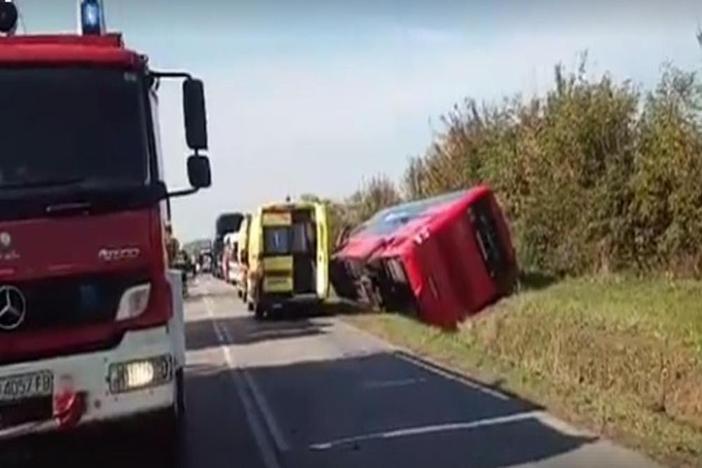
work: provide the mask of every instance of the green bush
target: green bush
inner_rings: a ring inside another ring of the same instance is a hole
[[[425,155],[410,159],[402,185],[405,196],[411,200],[485,182],[495,188],[513,225],[513,231],[522,266],[562,275],[575,275],[606,270],[664,271],[686,276],[701,276],[702,270],[702,87],[696,75],[667,66],[656,89],[644,95],[629,82],[617,83],[608,74],[595,79],[588,78],[584,59],[576,72],[568,73],[560,66],[555,67],[555,86],[544,97],[508,99],[497,105],[480,105],[469,99],[444,116],[445,129],[435,140]]]

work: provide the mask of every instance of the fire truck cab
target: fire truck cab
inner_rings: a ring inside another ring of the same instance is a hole
[[[184,410],[183,375],[185,351],[181,274],[168,269],[165,240],[170,198],[190,194],[211,184],[209,160],[200,153],[208,148],[203,83],[186,73],[155,72],[149,68],[147,56],[126,48],[120,34],[105,34],[102,4],[97,0],[83,0],[80,5],[81,34],[13,36],[8,19],[17,15],[12,3],[0,3],[0,28],[8,34],[0,39],[0,100],[3,155],[0,159],[0,441],[35,433],[158,414],[175,427]],[[167,79],[182,80],[186,139],[193,154],[187,161],[190,188],[171,192],[165,185],[158,127],[157,90],[160,82]]]

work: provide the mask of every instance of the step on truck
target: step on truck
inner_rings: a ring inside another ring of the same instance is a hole
[[[0,3],[0,122],[3,155],[0,159],[0,444],[30,434],[73,429],[120,420],[156,416],[162,433],[175,426],[184,409],[183,376],[185,353],[180,273],[169,269],[165,246],[165,228],[169,215],[169,200],[211,185],[209,160],[200,153],[208,148],[203,83],[183,72],[160,72],[150,69],[146,55],[126,48],[120,34],[105,34],[103,6],[99,0],[83,0],[79,5],[79,33],[58,35],[14,35],[17,10],[12,3]],[[191,188],[170,192],[164,181],[157,115],[157,88],[163,80],[181,80],[187,145],[195,152],[186,161]]]

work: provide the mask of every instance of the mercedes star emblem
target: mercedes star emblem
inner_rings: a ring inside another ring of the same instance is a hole
[[[9,331],[15,330],[24,322],[26,313],[26,299],[20,290],[12,286],[2,286],[0,289],[0,330]]]

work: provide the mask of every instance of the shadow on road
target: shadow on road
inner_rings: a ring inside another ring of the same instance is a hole
[[[212,320],[189,321],[186,325],[186,341],[188,350],[195,351],[219,346],[236,344],[243,345],[266,341],[298,338],[325,334],[330,326],[328,323],[302,318],[292,321],[273,320],[261,322],[255,322],[252,316],[239,316],[235,317],[216,318],[218,325],[224,329],[231,330],[237,330],[237,337],[235,341],[228,336],[218,337],[212,333],[214,324]]]
[[[508,390],[503,388],[503,379],[498,379],[489,383],[472,378],[458,371],[427,360],[419,356],[411,354],[404,351],[400,350],[394,352],[394,355],[401,359],[414,363],[429,370],[444,376],[446,378],[452,379],[470,386],[478,386],[501,394],[514,400],[520,400],[525,401],[518,395],[513,393]],[[544,410],[545,407],[529,402],[533,409]]]
[[[359,314],[368,313],[369,311],[363,308],[358,305],[345,301],[338,300],[334,301],[331,301],[324,304],[322,314],[332,316],[355,315]]]
[[[398,358],[394,353],[380,353],[367,356],[324,361],[306,362],[274,367],[248,368],[247,372],[256,383],[290,448],[284,455],[285,466],[298,468],[333,467],[337,468],[376,467],[438,468],[501,467],[536,462],[575,450],[594,439],[566,434],[541,420],[538,406],[527,401],[505,397],[458,376],[453,376]],[[202,373],[191,377],[190,385],[205,386],[210,379],[218,379],[237,370],[220,369],[214,373]]]
[[[113,423],[109,426],[84,429],[71,433],[36,436],[18,441],[0,444],[0,465],[4,468],[55,468],[60,467],[83,468],[181,468],[185,447],[160,447],[154,442],[163,443],[158,433],[163,430],[145,420],[127,423]]]

